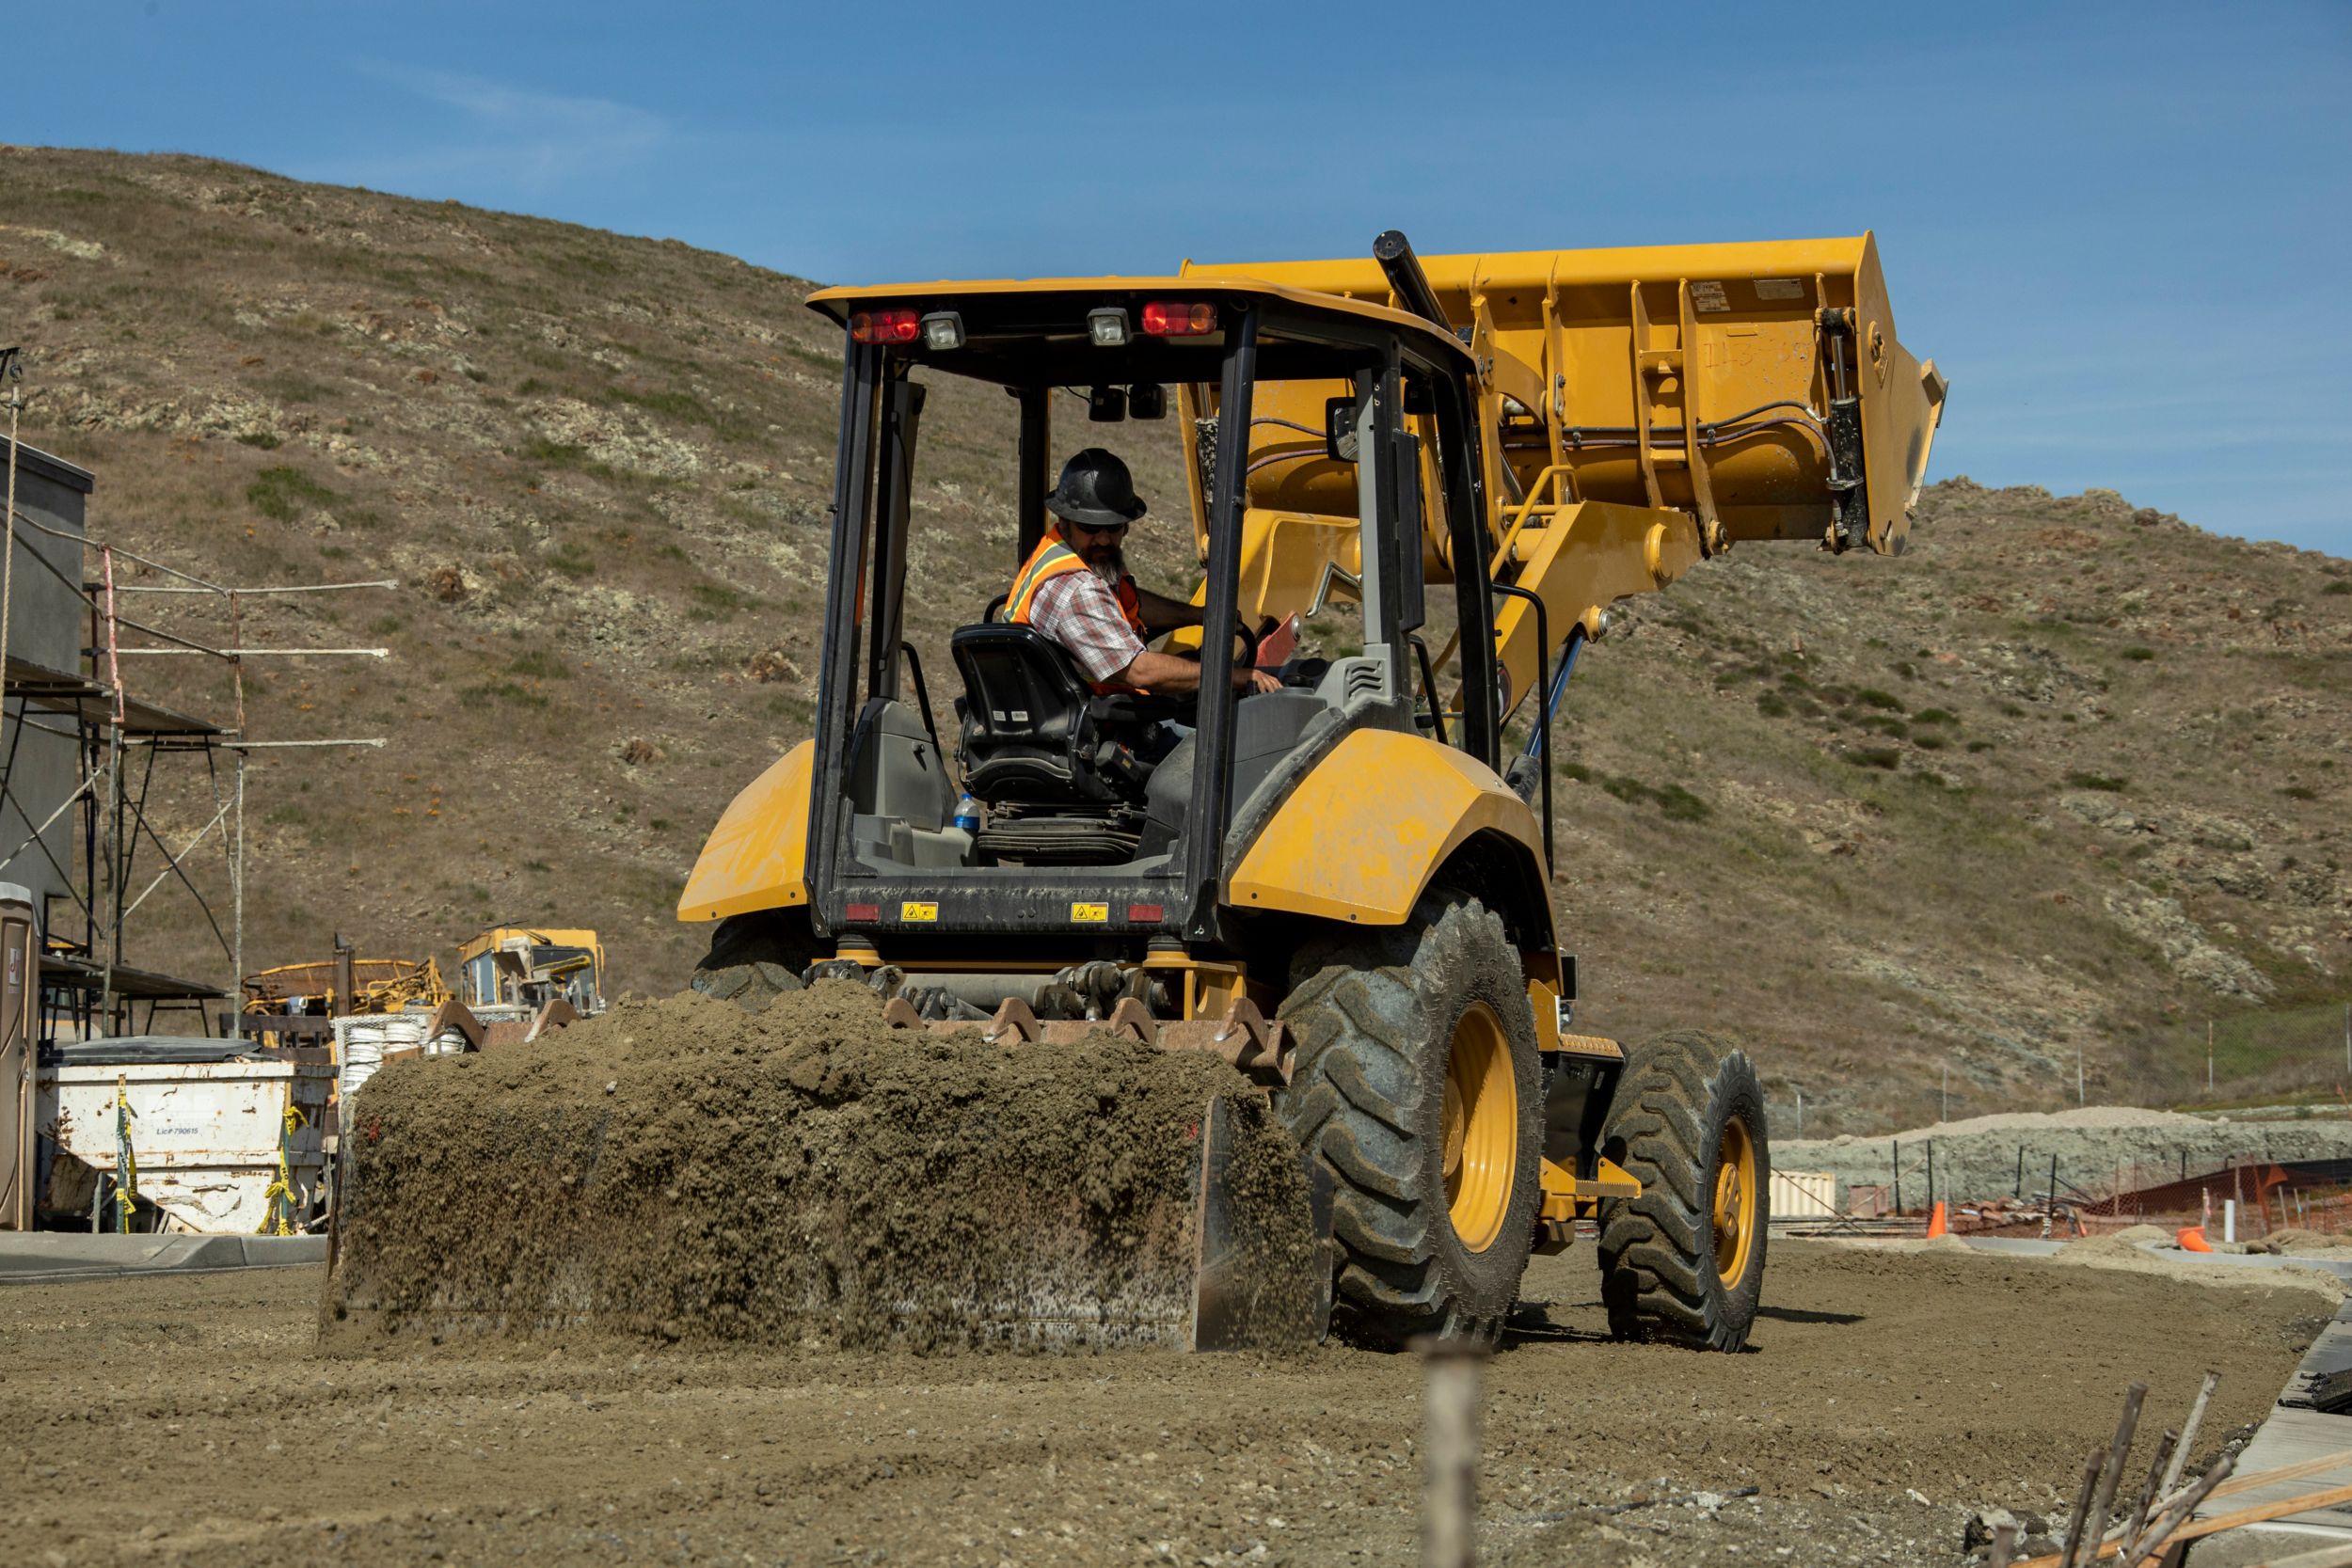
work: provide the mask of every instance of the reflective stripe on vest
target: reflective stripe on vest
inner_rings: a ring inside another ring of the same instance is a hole
[[[1072,571],[1090,571],[1081,557],[1055,534],[1048,533],[1017,575],[1006,601],[1005,619],[1012,625],[1029,625],[1036,594],[1043,583]],[[1142,618],[1139,594],[1132,579],[1122,575],[1114,595],[1124,619],[1139,639],[1149,640]]]

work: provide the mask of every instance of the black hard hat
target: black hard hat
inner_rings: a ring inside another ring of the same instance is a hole
[[[1045,498],[1045,506],[1058,517],[1088,527],[1107,528],[1132,522],[1144,515],[1147,505],[1136,496],[1130,472],[1121,458],[1101,448],[1089,448],[1078,452],[1066,462],[1056,489]]]

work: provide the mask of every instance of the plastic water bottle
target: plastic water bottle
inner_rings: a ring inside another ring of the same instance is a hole
[[[955,806],[952,821],[953,826],[976,835],[982,826],[981,808],[973,797],[964,792]]]

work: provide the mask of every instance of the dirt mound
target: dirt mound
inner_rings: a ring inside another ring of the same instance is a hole
[[[1213,1097],[1229,1097],[1232,1187],[1246,1220],[1256,1310],[1278,1317],[1304,1310],[1308,1235],[1304,1181],[1290,1145],[1246,1080],[1214,1057],[1100,1036],[1073,1046],[989,1046],[975,1030],[948,1036],[884,1028],[870,991],[837,982],[781,999],[758,1017],[696,995],[628,1005],[526,1048],[396,1064],[374,1078],[345,1111],[348,1183],[326,1329],[338,1343],[381,1331],[532,1331],[585,1325],[672,1338],[864,1344],[889,1338],[916,1344],[1167,1339],[1184,1333],[1199,1263],[1195,1220],[1205,1116]]]
[[[2124,1232],[2083,1238],[2064,1245],[2053,1258],[2055,1262],[2135,1273],[2161,1275],[2199,1284],[2266,1290],[2282,1286],[2312,1291],[2340,1305],[2345,1293],[2343,1282],[2330,1274],[2308,1268],[2251,1267],[2190,1261],[2190,1255],[2179,1253],[2160,1254],[2147,1251]],[[2155,1228],[2136,1226],[2135,1231]]]
[[[2111,1239],[2131,1243],[2169,1243],[2174,1240],[2174,1233],[2157,1226],[2147,1224],[2135,1224],[2113,1233]]]
[[[1881,1144],[1891,1140],[1908,1143],[1981,1133],[2141,1128],[2169,1128],[2199,1129],[2210,1125],[2201,1117],[2136,1106],[2084,1106],[2060,1112],[2026,1112],[1993,1114],[1937,1123],[1891,1133],[1864,1137],[1845,1133],[1828,1142],[1842,1148],[1857,1143]]]
[[[2246,1251],[2272,1255],[2303,1257],[2331,1255],[2352,1245],[2352,1237],[2288,1227],[2248,1243]]]

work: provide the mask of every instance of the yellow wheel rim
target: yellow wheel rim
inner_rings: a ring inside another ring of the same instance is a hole
[[[1508,1042],[1498,1016],[1483,1003],[1472,1004],[1456,1024],[1448,1057],[1443,1106],[1444,1180],[1451,1223],[1463,1247],[1473,1253],[1486,1251],[1501,1233],[1510,1206],[1517,1156],[1517,1092]]]
[[[1759,1212],[1756,1148],[1746,1126],[1735,1118],[1727,1122],[1720,1139],[1712,1205],[1713,1249],[1719,1275],[1726,1287],[1736,1287],[1744,1275],[1753,1250]]]

